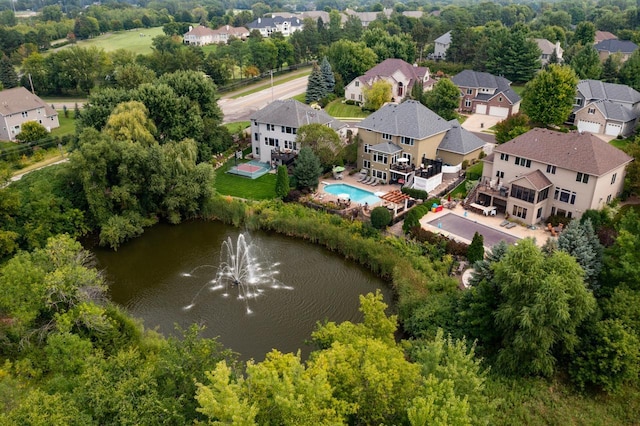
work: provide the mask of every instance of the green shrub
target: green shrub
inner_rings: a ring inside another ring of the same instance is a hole
[[[392,216],[388,209],[385,207],[379,206],[381,207],[375,207],[371,212],[371,223],[374,228],[382,230],[386,228],[391,222]]]
[[[409,188],[404,186],[401,190],[403,193],[408,195],[413,198],[418,199],[426,200],[428,198],[428,194],[427,192],[422,190]]]
[[[412,228],[421,226],[419,220],[429,212],[429,208],[424,203],[415,207],[409,211],[405,217],[403,225],[403,231],[406,235]]]
[[[484,243],[483,236],[477,232],[475,232],[471,243],[468,248],[467,254],[467,258],[471,264],[484,259]]]

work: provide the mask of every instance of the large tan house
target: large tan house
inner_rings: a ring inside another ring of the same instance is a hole
[[[634,159],[590,133],[573,132],[565,133],[537,128],[495,147],[493,153],[484,159],[483,177],[476,190],[471,193],[468,201],[496,207],[497,211],[507,214],[529,225],[544,221],[553,214],[577,219],[588,209],[599,209],[622,193],[626,166]]]
[[[485,142],[473,134],[461,128],[457,120],[447,121],[417,101],[409,100],[399,104],[387,104],[356,125],[361,142],[358,148],[358,168],[367,170],[369,175],[384,182],[407,184],[413,186],[414,182],[432,178],[442,173],[443,167],[460,165],[464,160],[472,161],[479,158]],[[419,187],[428,191],[430,187]]]
[[[185,44],[200,46],[222,43],[227,43],[232,37],[245,40],[249,35],[249,30],[244,27],[235,27],[227,25],[224,25],[215,30],[209,28],[201,25],[194,28],[190,26],[188,32],[183,35],[183,40]]]
[[[21,133],[21,127],[23,123],[30,121],[34,121],[42,125],[49,131],[59,127],[58,113],[37,96],[33,94],[23,87],[18,87],[0,91],[0,140],[7,140],[14,141],[17,134]]]

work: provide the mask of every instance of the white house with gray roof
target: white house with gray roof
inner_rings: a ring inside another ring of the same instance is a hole
[[[574,102],[573,112],[568,121],[575,124],[579,131],[612,136],[629,136],[635,130],[640,114],[640,92],[626,85],[602,82],[597,80],[581,80],[577,86],[577,92]]]
[[[330,116],[324,111],[314,109],[294,99],[276,100],[260,110],[255,112],[251,117],[252,153],[254,158],[265,163],[272,163],[275,157],[281,154],[290,154],[294,155],[298,153],[299,147],[296,141],[298,129],[302,126],[315,123],[328,126],[338,133],[342,138],[346,137],[348,125]]]
[[[470,70],[464,70],[450,79],[460,90],[461,94],[460,107],[460,111],[470,113],[482,114],[506,118],[511,116],[519,111],[521,99],[519,95],[510,88],[511,82],[503,77],[493,75],[489,73]]]
[[[358,148],[358,168],[368,170],[370,175],[384,182],[397,182],[414,186],[416,182],[426,185],[419,188],[429,191],[442,181],[442,168],[447,165],[456,166],[465,160],[472,161],[478,159],[485,142],[476,136],[462,128],[457,121],[447,121],[417,101],[409,100],[399,104],[387,104],[356,125],[361,142]]]
[[[301,30],[303,26],[303,20],[298,17],[293,17],[287,18],[280,16],[274,16],[272,17],[265,17],[259,18],[248,24],[247,27],[249,31],[258,30],[263,37],[269,37],[272,33],[279,32],[284,36],[290,36],[293,32]]]
[[[59,127],[58,113],[50,106],[37,96],[23,87],[17,87],[0,91],[0,140],[10,141],[14,141],[17,134],[21,133],[21,127],[25,122],[34,121],[42,125],[49,131]]]
[[[434,42],[434,46],[433,59],[446,59],[446,53],[450,45],[452,40],[451,35],[451,30],[437,38]]]
[[[572,132],[566,133],[536,128],[494,148],[494,152],[482,160],[484,164],[482,180],[469,201],[496,207],[498,212],[505,213],[529,225],[544,221],[552,214],[578,219],[587,209],[599,209],[621,194],[624,185],[625,167],[634,159],[627,154],[589,133]]]

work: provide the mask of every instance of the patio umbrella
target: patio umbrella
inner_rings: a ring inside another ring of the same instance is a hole
[[[400,157],[402,158],[398,158],[397,161],[399,163],[404,163],[409,162],[409,159],[404,157]]]
[[[349,194],[344,193],[337,195],[338,199],[346,200],[349,200],[350,198]]]
[[[345,171],[345,167],[341,166],[336,166],[333,168],[333,172],[343,172]]]
[[[451,202],[451,194],[449,194],[448,197],[448,202]]]

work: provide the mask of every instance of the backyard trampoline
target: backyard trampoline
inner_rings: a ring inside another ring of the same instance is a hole
[[[429,225],[433,226],[465,239],[471,241],[476,231],[484,237],[484,246],[491,247],[500,241],[504,241],[509,244],[515,243],[521,239],[508,234],[468,219],[456,215],[451,213],[448,213],[443,216],[428,222]]]
[[[227,173],[233,174],[254,179],[258,178],[269,172],[270,169],[269,164],[258,162],[260,161],[252,160],[248,162],[236,165],[230,168]]]

